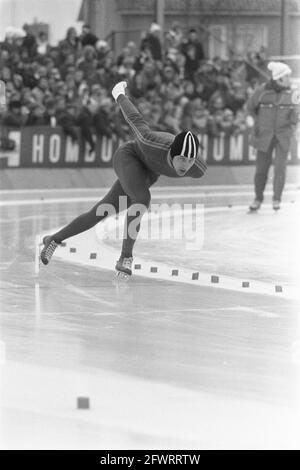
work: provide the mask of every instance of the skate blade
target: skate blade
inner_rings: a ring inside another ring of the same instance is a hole
[[[115,279],[117,280],[124,281],[128,281],[131,276],[128,274],[121,271],[116,271],[115,274]]]

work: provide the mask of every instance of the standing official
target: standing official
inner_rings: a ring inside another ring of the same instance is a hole
[[[291,70],[289,66],[280,62],[269,62],[268,67],[272,75],[270,81],[258,87],[248,101],[247,106],[248,111],[254,119],[254,129],[251,143],[257,150],[255,181],[255,199],[249,207],[251,211],[257,211],[260,207],[264,197],[264,190],[266,185],[269,169],[271,165],[273,152],[275,149],[274,168],[273,191],[273,209],[276,210],[280,209],[280,203],[285,181],[287,158],[294,129],[299,119],[299,107],[294,101],[290,83]]]

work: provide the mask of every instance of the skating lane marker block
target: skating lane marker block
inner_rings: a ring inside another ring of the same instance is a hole
[[[70,252],[73,253],[77,252],[76,251],[76,248],[70,248]]]
[[[96,259],[97,257],[97,253],[90,253],[90,259]]]
[[[61,242],[60,246],[63,247],[64,247],[68,244],[65,242]]]
[[[242,287],[244,288],[248,288],[250,285],[251,284],[247,281],[243,281],[242,283]]]
[[[157,273],[158,269],[157,267],[151,267],[150,270],[150,272],[155,273]]]
[[[278,285],[276,285],[275,288],[275,292],[282,292],[283,291],[282,286]]]
[[[141,269],[141,264],[135,264],[134,267],[134,269],[138,270]]]
[[[199,273],[197,272],[195,273],[193,273],[192,276],[192,280],[198,280],[199,278]]]
[[[211,283],[219,283],[219,276],[212,275],[211,278]]]
[[[172,276],[178,276],[179,271],[177,269],[173,269],[175,270],[172,270]]]
[[[77,397],[77,409],[88,409],[90,408],[90,404],[89,397]]]

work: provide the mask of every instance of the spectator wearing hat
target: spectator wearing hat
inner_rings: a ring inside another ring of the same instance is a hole
[[[95,50],[97,55],[97,59],[99,63],[99,64],[104,66],[106,57],[112,54],[112,51],[107,41],[103,40],[104,39],[100,39],[96,42],[95,46]]]
[[[146,49],[150,52],[151,56],[154,61],[162,61],[162,49],[161,42],[160,38],[161,28],[157,23],[152,23],[149,31],[145,38],[143,40],[141,46],[141,50]]]
[[[260,207],[264,197],[264,191],[270,166],[271,166],[273,150],[275,150],[273,186],[273,209],[277,211],[280,207],[280,203],[285,181],[287,159],[294,128],[299,120],[299,105],[293,104],[292,91],[290,85],[291,68],[286,64],[281,62],[269,62],[268,67],[271,73],[271,80],[258,87],[248,101],[247,106],[249,112],[254,120],[254,130],[251,143],[257,150],[256,165],[256,169],[254,181],[255,187],[255,198],[253,202],[250,206],[250,211],[257,211]]]

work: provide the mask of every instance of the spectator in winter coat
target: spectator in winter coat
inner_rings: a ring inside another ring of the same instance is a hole
[[[198,69],[199,65],[199,61],[197,58],[197,54],[196,47],[192,44],[191,44],[186,47],[185,53],[185,57],[184,74],[185,79],[194,81],[194,75]]]
[[[199,40],[197,35],[197,31],[193,28],[191,28],[188,35],[188,38],[183,41],[181,47],[181,51],[185,56],[186,58],[189,57],[193,59],[196,63],[197,65],[196,69],[200,64],[200,62],[204,60],[205,57],[202,44]]]
[[[77,36],[76,29],[72,27],[70,27],[67,31],[65,39],[59,42],[58,48],[59,50],[59,59],[60,63],[64,63],[65,58],[71,53],[77,55],[80,49],[80,44],[79,40]]]
[[[88,103],[82,107],[77,118],[77,124],[80,128],[83,140],[89,144],[89,153],[93,152],[95,148],[95,144],[93,135],[92,131],[93,125],[93,116],[95,112],[94,105],[90,103]]]
[[[252,139],[252,144],[257,150],[255,180],[255,198],[253,202],[250,206],[250,210],[255,211],[259,209],[263,200],[263,196],[269,170],[272,160],[272,154],[275,149],[273,189],[273,209],[277,211],[280,207],[280,203],[285,181],[287,158],[293,133],[295,126],[299,121],[299,103],[296,102],[290,86],[290,80],[291,70],[289,66],[280,62],[269,62],[268,69],[272,72],[272,77],[270,81],[258,87],[247,103],[247,107],[254,120],[254,131]]]
[[[28,51],[29,57],[33,57],[35,55],[36,51],[37,44],[36,43],[36,39],[34,35],[30,32],[30,28],[28,24],[24,24],[23,29],[25,33],[25,37],[23,39],[22,44],[22,48],[26,49]]]
[[[162,61],[162,48],[160,39],[160,35],[161,29],[159,25],[155,23],[151,23],[150,30],[142,42],[141,48],[144,49],[148,49],[154,61]]]
[[[82,31],[80,37],[79,35],[79,40],[82,46],[83,47],[87,45],[95,46],[98,40],[97,36],[92,33],[89,25],[88,24],[84,24],[82,27]]]

